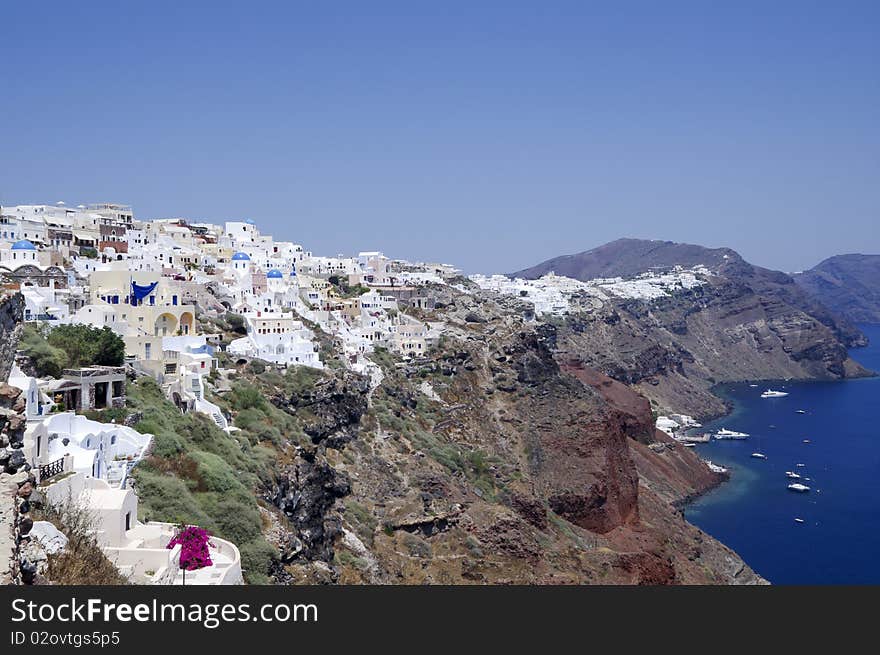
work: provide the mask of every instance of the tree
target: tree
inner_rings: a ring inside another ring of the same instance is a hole
[[[124,341],[108,327],[96,328],[84,324],[62,325],[51,329],[27,324],[21,342],[21,350],[29,356],[38,375],[45,376],[60,377],[64,369],[93,365],[120,366],[124,363],[125,348]]]
[[[97,345],[97,350],[94,357],[94,363],[99,365],[114,366],[119,366],[123,364],[125,353],[125,345],[123,340],[108,327],[104,326],[101,330]]]

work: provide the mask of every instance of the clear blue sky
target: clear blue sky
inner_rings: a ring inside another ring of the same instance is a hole
[[[2,3],[3,47],[0,56],[0,200],[3,204],[110,201],[131,203],[140,218],[176,216],[210,220],[250,217],[265,230],[324,254],[382,248],[388,255],[455,262],[470,272],[508,272],[559,254],[581,251],[622,236],[671,239],[734,248],[755,263],[793,271],[840,252],[880,252],[880,2],[380,2],[345,3],[13,2]]]

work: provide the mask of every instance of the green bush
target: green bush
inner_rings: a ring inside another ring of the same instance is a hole
[[[218,456],[212,453],[197,451],[190,456],[198,463],[197,472],[205,490],[211,492],[225,492],[236,488],[239,484],[228,464]]]
[[[266,370],[266,365],[263,361],[259,360],[253,360],[248,364],[247,368],[249,372],[256,375],[264,373]]]
[[[184,523],[196,525],[215,532],[217,527],[212,518],[200,508],[190,490],[184,482],[175,476],[156,471],[143,463],[135,468],[136,487],[143,517],[149,520],[157,520],[175,523]]]
[[[241,334],[246,334],[247,330],[244,317],[238,314],[230,313],[226,315],[226,322],[230,328],[231,331]]]
[[[239,546],[242,569],[249,584],[268,584],[270,568],[273,560],[277,559],[277,551],[261,537]]]
[[[265,404],[265,399],[262,393],[257,387],[245,382],[237,382],[227,396],[234,410],[243,410],[251,408],[262,408]]]
[[[123,340],[108,327],[98,328],[82,324],[61,325],[51,329],[47,327],[28,323],[24,329],[20,345],[21,350],[31,359],[38,375],[45,376],[60,377],[64,368],[76,368],[91,365],[121,366],[124,362],[125,348]]]

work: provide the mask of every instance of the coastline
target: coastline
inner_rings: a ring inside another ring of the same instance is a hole
[[[710,391],[725,404],[726,409],[705,420],[703,433],[725,427],[750,433],[754,442],[711,442],[697,446],[698,456],[729,467],[728,478],[688,496],[677,503],[686,521],[735,551],[756,572],[776,584],[853,584],[865,580],[864,571],[869,568],[880,537],[871,517],[880,502],[875,483],[877,448],[871,401],[876,398],[880,349],[880,326],[873,326],[873,348],[849,350],[873,375],[833,379],[754,380],[718,383]],[[784,472],[805,465],[812,492],[806,495],[787,493]],[[763,384],[776,388],[783,384],[792,395],[787,399],[760,401],[756,393]],[[753,450],[766,454],[768,459],[750,459]],[[851,386],[830,383],[862,381]],[[841,556],[841,543],[846,543],[846,557]],[[795,409],[807,409],[805,417]]]

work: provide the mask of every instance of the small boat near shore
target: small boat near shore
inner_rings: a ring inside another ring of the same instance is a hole
[[[810,487],[806,485],[799,483],[793,483],[786,486],[789,490],[800,493],[805,493],[810,491]]]
[[[801,479],[800,475],[792,471],[786,471],[785,474],[787,478],[792,479]]]
[[[805,414],[807,413],[806,410],[800,409],[796,410],[796,413],[801,414]]]
[[[762,453],[758,452],[754,452],[749,455],[753,458],[766,460],[768,458]]]
[[[690,435],[686,434],[677,433],[673,436],[677,441],[685,443],[685,445],[693,445],[697,443],[708,443],[711,439],[711,434],[707,433]]]
[[[796,517],[794,520],[797,523],[803,523],[805,522],[804,519]]]
[[[779,391],[770,389],[768,389],[761,393],[761,398],[776,398],[788,396],[788,392]]]

